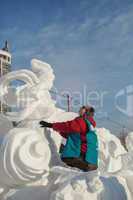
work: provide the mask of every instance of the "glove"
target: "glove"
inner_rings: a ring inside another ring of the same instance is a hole
[[[52,128],[52,123],[49,123],[44,121],[40,121],[41,128],[42,127]]]

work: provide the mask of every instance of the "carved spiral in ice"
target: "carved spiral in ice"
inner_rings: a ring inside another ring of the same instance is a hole
[[[6,105],[10,107],[16,107],[19,112],[7,112],[6,115],[7,118],[12,121],[19,121],[23,120],[27,118],[31,115],[35,117],[40,118],[43,116],[47,117],[46,118],[50,117],[53,112],[55,108],[55,101],[52,100],[49,91],[53,85],[54,78],[54,74],[52,69],[50,65],[41,61],[34,59],[31,62],[33,72],[29,70],[22,70],[11,72],[4,76],[0,79],[0,101]],[[15,80],[23,81],[24,85],[17,87],[15,87],[15,92],[11,85],[12,81],[16,81]]]
[[[44,136],[36,132],[36,130],[28,129],[24,128],[20,129],[16,128],[18,129],[13,129],[9,132],[8,136],[6,136],[1,146],[0,153],[0,185],[11,187],[18,185],[20,185],[33,181],[40,179],[41,175],[46,173],[49,169],[49,163],[51,155],[50,156],[50,151],[47,140],[44,137]]]
[[[17,107],[21,105],[21,99],[25,97],[25,100],[27,100],[26,96],[23,92],[23,96],[22,93],[22,92],[29,89],[34,86],[34,85],[39,83],[39,80],[36,75],[32,72],[28,70],[18,70],[20,71],[16,71],[8,73],[7,75],[2,77],[0,81],[0,94],[1,102],[9,106],[10,107],[14,106]],[[11,119],[13,121],[19,121],[25,119],[28,115],[32,113],[36,106],[38,101],[34,102],[32,102],[32,107],[27,112],[27,108],[23,108],[23,110],[18,112],[13,112],[6,113],[7,118]],[[11,83],[11,82],[15,80],[19,80],[24,82],[24,85],[16,88],[16,94],[13,95],[14,91],[14,88],[12,88]]]

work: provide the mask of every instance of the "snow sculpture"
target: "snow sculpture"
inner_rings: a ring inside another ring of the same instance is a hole
[[[31,182],[40,179],[41,175],[47,173],[49,169],[49,164],[51,155],[50,152],[47,140],[45,138],[42,134],[41,132],[39,135],[39,130],[29,129],[23,128],[21,129],[12,129],[5,138],[2,144],[0,154],[0,185],[3,186],[10,187],[8,188],[13,187]]]
[[[99,177],[97,173],[95,172],[86,173],[76,172],[72,170],[67,170],[63,171],[63,169],[57,167],[58,179],[57,178],[55,182],[54,178],[52,179],[51,180],[51,184],[47,186],[41,186],[41,185],[24,188],[17,190],[14,194],[10,193],[7,196],[7,200],[23,200],[23,198],[30,200],[36,199],[41,200],[45,199],[54,200],[61,200],[59,199],[66,200],[68,199],[73,200],[81,199],[85,200],[87,199],[100,200],[104,200],[102,199],[109,200],[116,199],[127,200],[132,200],[132,197],[125,181],[124,179],[125,178],[112,176],[113,177]]]
[[[18,112],[10,112],[6,113],[6,116],[13,121],[18,121],[18,122],[27,118],[27,117],[30,118],[30,116],[38,117],[45,116],[46,118],[50,117],[54,110],[54,107],[55,103],[51,98],[49,91],[51,88],[53,84],[54,77],[52,68],[47,64],[37,60],[32,60],[33,70],[34,72],[27,70],[21,70],[8,73],[8,74],[1,79],[0,86],[0,93],[1,101],[10,105],[16,100],[15,105],[21,105],[22,101],[23,103],[23,109]],[[11,92],[11,87],[9,87],[9,86],[13,80],[19,80],[24,82],[25,84],[21,87],[16,88],[16,99],[11,97],[13,96],[12,95],[8,96]]]
[[[68,113],[56,107],[55,102],[52,98],[49,91],[53,86],[54,76],[53,71],[50,65],[35,59],[31,60],[32,70],[21,70],[9,73],[0,80],[0,99],[3,103],[9,99],[9,105],[19,100],[20,106],[22,102],[23,105],[18,112],[7,113],[6,116],[8,120],[8,128],[3,130],[4,138],[0,147],[0,194],[1,200],[20,200],[24,199],[41,200],[45,199],[50,200],[65,200],[69,198],[71,200],[83,199],[106,200],[116,199],[125,200],[131,200],[133,196],[132,186],[133,182],[133,175],[131,169],[133,169],[132,160],[133,160],[132,153],[132,147],[133,141],[131,133],[127,139],[129,153],[126,152],[120,143],[120,141],[107,130],[103,128],[97,130],[99,141],[99,170],[91,173],[83,173],[77,170],[67,169],[65,165],[61,162],[58,154],[58,150],[60,145],[61,139],[60,135],[49,129],[44,130],[40,128],[38,122],[43,119],[51,122],[56,121],[63,121],[70,120],[76,117],[77,113]],[[6,98],[8,97],[12,97],[8,87],[12,81],[17,79],[22,80],[25,84],[23,86],[16,88],[15,94],[15,98]],[[9,120],[19,122],[17,128],[13,128]],[[1,116],[4,120],[2,121],[3,125],[5,121],[5,116]],[[126,157],[128,161],[126,164],[125,159]],[[24,98],[27,94],[29,98]],[[39,179],[40,183],[37,182]]]
[[[101,174],[108,173],[114,173],[122,169],[122,160],[121,156],[126,154],[127,153],[123,146],[121,144],[119,139],[115,136],[111,134],[110,133],[109,131],[103,128],[99,128],[98,130],[97,128],[97,133],[99,140],[99,167]]]

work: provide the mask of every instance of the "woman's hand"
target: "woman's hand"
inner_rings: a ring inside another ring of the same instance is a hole
[[[41,121],[39,122],[42,128],[43,127],[52,128],[53,124],[52,126],[52,123],[49,123],[45,121]]]

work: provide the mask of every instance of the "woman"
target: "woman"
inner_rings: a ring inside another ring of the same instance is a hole
[[[61,154],[61,158],[63,162],[72,167],[76,167],[84,171],[96,170],[98,166],[98,145],[97,136],[94,129],[96,125],[96,123],[94,120],[94,113],[95,111],[93,107],[87,108],[84,105],[80,110],[80,116],[70,121],[64,122],[50,123],[43,121],[40,122],[41,126],[44,127],[53,128],[53,130],[57,131],[62,137],[67,138],[67,141],[65,146]]]

